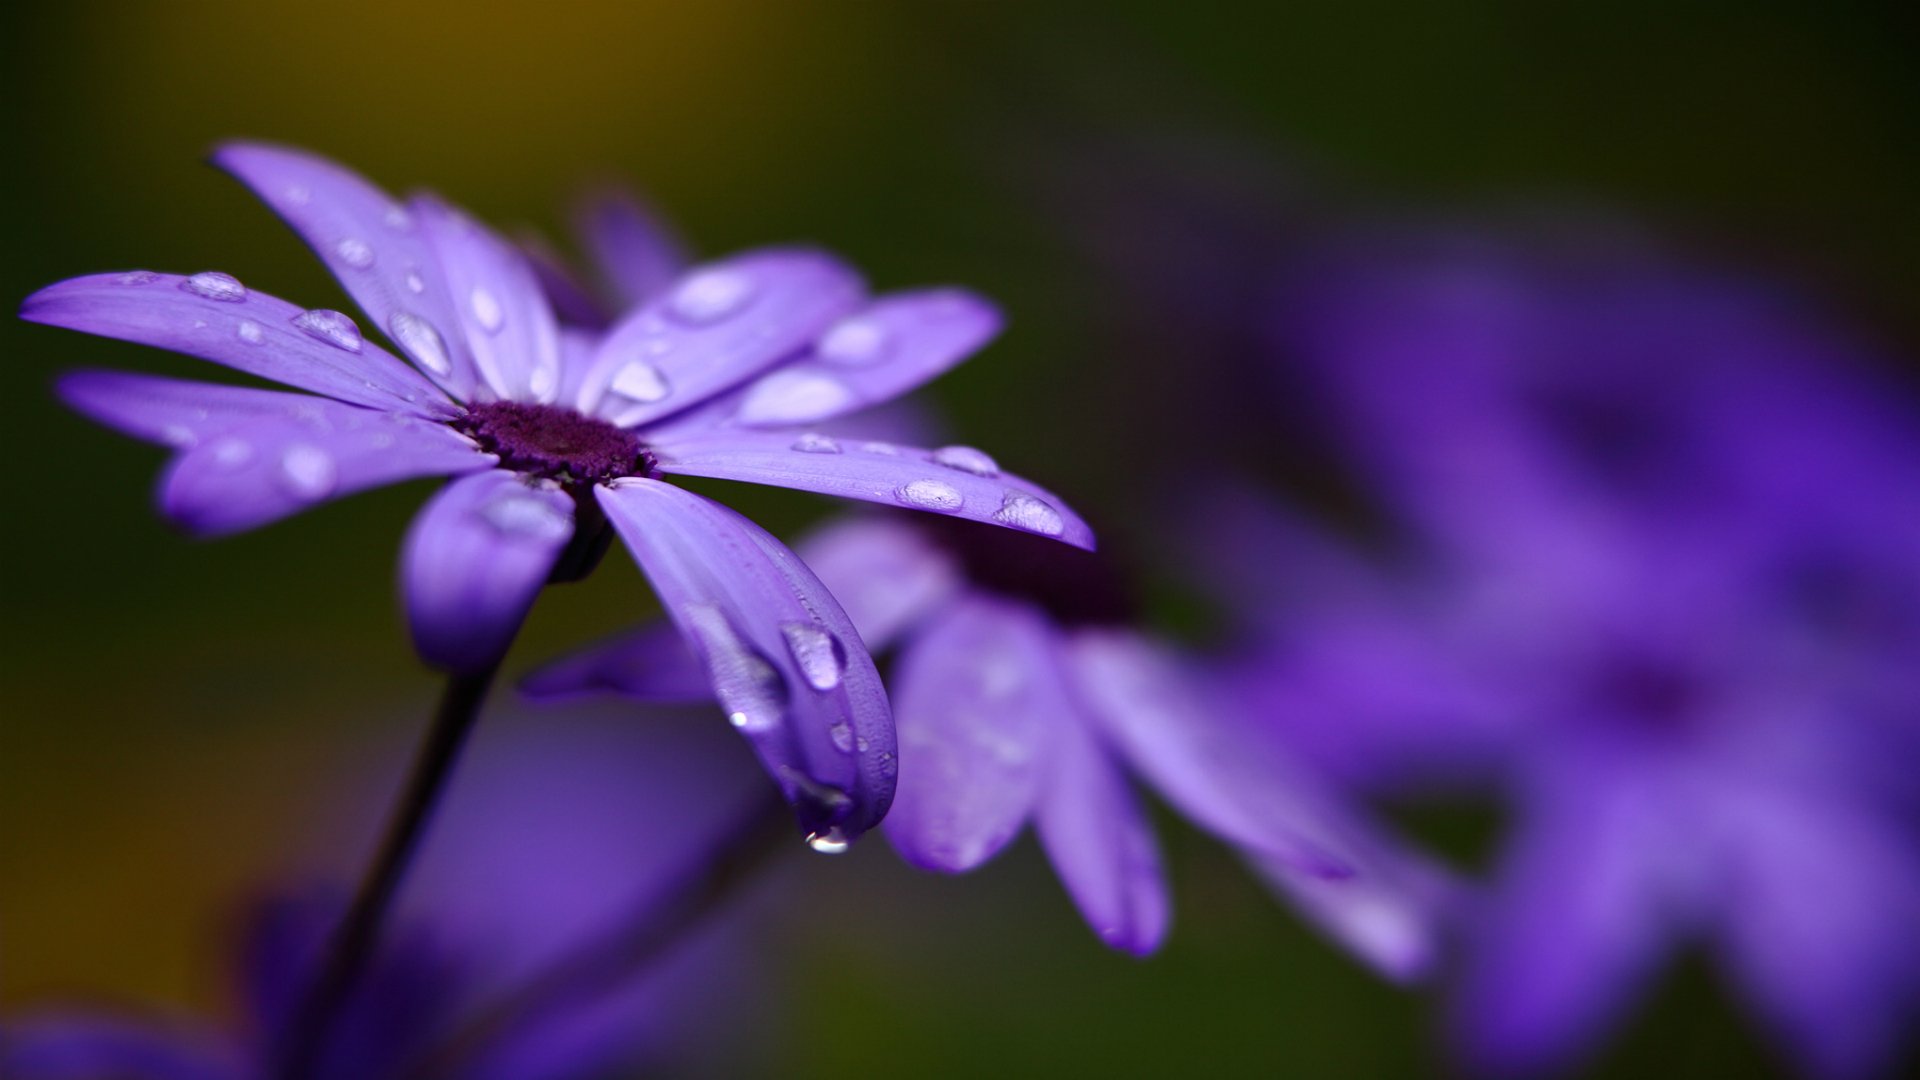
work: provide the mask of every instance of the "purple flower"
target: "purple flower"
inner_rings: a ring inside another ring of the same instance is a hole
[[[1422,974],[1431,956],[1430,932],[1445,886],[1428,867],[1396,851],[1338,806],[1247,716],[1218,706],[1196,661],[1128,626],[1131,607],[1104,561],[1008,535],[868,515],[829,526],[801,545],[809,564],[832,586],[872,648],[897,652],[891,677],[903,761],[898,795],[883,829],[909,864],[954,874],[974,869],[998,854],[1029,822],[1084,918],[1107,944],[1140,955],[1157,949],[1169,926],[1171,900],[1157,842],[1129,776],[1140,775],[1194,821],[1232,843],[1266,880],[1347,945],[1395,978]],[[600,690],[656,701],[704,693],[685,660],[671,662],[659,627],[647,627],[555,663],[529,678],[525,690],[547,699]]]
[[[89,417],[177,451],[159,492],[162,512],[197,535],[238,532],[372,486],[418,477],[455,476],[418,516],[405,542],[400,576],[415,642],[430,664],[460,672],[496,664],[543,584],[590,570],[611,529],[623,539],[702,660],[728,717],[749,738],[811,835],[838,847],[879,821],[891,800],[893,739],[886,701],[868,654],[832,597],[785,546],[731,510],[665,482],[681,474],[777,485],[973,519],[1091,547],[1089,528],[1056,498],[966,449],[930,451],[768,430],[820,421],[898,396],[960,361],[998,330],[996,310],[964,290],[928,289],[868,299],[858,274],[828,254],[804,249],[756,250],[681,272],[672,242],[632,212],[603,211],[592,232],[625,296],[645,301],[600,332],[562,327],[522,251],[447,204],[424,194],[400,203],[339,166],[302,153],[258,144],[229,144],[215,158],[293,225],[413,367],[380,348],[341,312],[301,309],[213,271],[183,276],[138,271],[70,279],[27,298],[23,318],[172,349],[309,392],[299,394],[90,370],[63,378],[60,395]],[[863,748],[842,749],[849,729]]]

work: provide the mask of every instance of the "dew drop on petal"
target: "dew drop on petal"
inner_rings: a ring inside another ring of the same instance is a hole
[[[137,270],[120,274],[113,279],[116,284],[126,286],[142,286],[150,284],[160,279],[160,275],[151,271]]]
[[[340,260],[350,267],[360,270],[365,270],[372,266],[375,260],[374,251],[367,243],[357,238],[345,238],[337,244],[335,250]]]
[[[404,282],[407,289],[417,295],[423,293],[425,289],[425,282],[422,276],[416,271],[409,271],[404,278]]]
[[[965,502],[962,493],[950,484],[940,480],[923,479],[909,482],[896,489],[894,493],[898,501],[917,509],[948,513],[959,510]]]
[[[240,467],[253,457],[253,446],[240,438],[230,436],[221,439],[211,447],[211,455],[214,462],[223,467],[231,469]]]
[[[837,454],[843,452],[840,444],[830,436],[814,432],[801,434],[790,448],[796,451],[808,453]]]
[[[396,311],[389,321],[389,329],[394,339],[406,353],[435,374],[444,375],[450,372],[452,366],[444,340],[432,324],[422,317],[406,311]]]
[[[673,293],[667,304],[666,310],[679,320],[696,326],[710,324],[730,317],[745,307],[755,294],[756,286],[752,278],[738,271],[729,269],[711,269],[697,272],[683,282]]]
[[[613,392],[631,401],[642,403],[658,402],[668,396],[671,388],[663,374],[655,367],[641,360],[630,360],[615,373],[609,385]]]
[[[239,338],[243,341],[250,344],[260,344],[264,338],[263,328],[258,324],[250,320],[242,320],[237,326],[236,332]]]
[[[489,290],[482,286],[474,288],[470,295],[470,308],[474,318],[480,327],[488,333],[497,333],[504,326],[505,316],[499,301]]]
[[[850,842],[843,830],[836,826],[822,832],[810,833],[806,838],[806,843],[812,850],[823,854],[836,855],[845,853],[850,847]]]
[[[411,229],[413,222],[412,215],[403,207],[396,204],[388,208],[383,216],[384,223],[390,228],[402,231]]]
[[[173,424],[165,426],[162,432],[162,437],[169,445],[180,448],[189,448],[196,444],[198,438],[191,429],[183,425]]]
[[[288,186],[284,194],[287,201],[294,206],[305,206],[310,202],[312,195],[311,189],[304,185],[296,185]]]
[[[347,351],[357,353],[361,350],[363,342],[358,328],[350,317],[340,312],[324,309],[314,309],[303,313],[292,320],[293,325],[315,338]]]
[[[697,604],[685,608],[684,620],[702,646],[712,684],[731,725],[750,734],[771,731],[781,723],[788,693],[786,684],[777,667],[740,637],[722,611],[713,605]]]
[[[181,285],[186,290],[208,299],[225,302],[241,302],[247,298],[247,289],[235,278],[225,273],[208,271],[195,274],[187,278]]]
[[[875,364],[887,358],[892,339],[884,326],[866,316],[854,316],[838,322],[821,338],[816,348],[816,353],[820,359],[849,366],[863,366]]]
[[[283,452],[280,461],[279,478],[289,492],[303,499],[312,500],[321,498],[331,493],[338,479],[337,464],[326,451],[308,444],[293,444]]]
[[[812,422],[845,411],[855,403],[855,393],[841,380],[825,375],[801,371],[787,370],[772,374],[754,386],[741,406],[741,415],[756,424],[795,424]]]
[[[955,445],[939,448],[932,453],[931,460],[937,464],[974,475],[989,478],[998,476],[1000,470],[994,459],[984,452],[972,447]]]
[[[829,727],[829,734],[836,748],[843,753],[853,753],[856,747],[856,741],[850,726],[843,722],[836,722]]]
[[[780,626],[790,653],[808,684],[818,691],[829,691],[840,685],[846,669],[847,657],[845,648],[838,638],[823,627],[803,622],[787,622]]]
[[[1001,507],[992,515],[995,521],[1012,527],[1047,536],[1060,536],[1064,531],[1064,522],[1058,511],[1046,502],[1028,495],[1010,492],[1005,497]]]
[[[901,452],[899,448],[893,444],[881,441],[868,441],[859,445],[858,449],[864,452],[895,457],[900,456]]]
[[[537,367],[529,375],[528,384],[529,390],[534,397],[542,401],[550,401],[557,387],[558,377],[554,370],[548,367]]]
[[[488,525],[504,536],[546,542],[556,542],[570,535],[572,528],[572,516],[551,501],[523,491],[510,491],[481,505],[478,512]]]

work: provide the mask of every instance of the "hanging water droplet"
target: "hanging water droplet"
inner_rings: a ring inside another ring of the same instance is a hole
[[[847,654],[844,646],[837,637],[823,627],[803,622],[787,622],[780,626],[790,653],[809,685],[822,692],[834,689],[841,683],[847,664]]]
[[[481,328],[488,333],[497,333],[504,325],[505,315],[498,299],[482,285],[473,289],[470,295],[470,308],[474,318]]]
[[[211,448],[210,453],[215,463],[225,468],[234,469],[243,465],[253,457],[253,447],[249,443],[236,437],[222,437]]]
[[[236,278],[221,272],[201,272],[188,277],[182,284],[183,288],[207,299],[225,302],[241,302],[247,298],[247,289]]]
[[[615,373],[609,385],[613,392],[631,401],[642,403],[652,403],[662,400],[670,393],[671,387],[662,373],[655,367],[641,360],[630,360]]]
[[[408,271],[404,278],[404,284],[409,291],[417,295],[423,293],[425,289],[425,282],[422,276],[416,271]]]
[[[974,475],[989,478],[998,476],[1000,470],[994,459],[984,452],[972,447],[956,445],[939,448],[932,453],[931,460],[937,464]]]
[[[293,325],[313,337],[347,351],[357,353],[361,350],[363,342],[358,328],[350,317],[340,312],[326,309],[314,309],[303,313],[292,320]]]
[[[1010,492],[1005,497],[1001,507],[992,515],[995,521],[1012,527],[1047,536],[1060,536],[1064,531],[1064,520],[1057,510],[1046,502],[1025,494]]]
[[[126,286],[144,286],[160,280],[161,275],[150,271],[138,270],[120,274],[113,279],[115,284]]]
[[[829,436],[814,432],[801,434],[791,447],[795,451],[808,453],[837,454],[843,452],[840,444]]]
[[[450,372],[452,364],[444,340],[432,324],[422,317],[406,311],[398,311],[390,318],[389,329],[395,341],[410,356],[435,374],[444,375]]]
[[[812,850],[823,854],[836,855],[845,853],[850,847],[850,842],[843,830],[836,826],[822,832],[809,833],[805,841]]]
[[[510,491],[483,504],[479,509],[480,516],[496,531],[506,536],[548,543],[558,542],[572,533],[572,516],[560,505],[525,491]]]
[[[683,282],[674,292],[667,305],[667,311],[684,322],[696,325],[705,325],[727,318],[741,310],[753,297],[757,287],[752,278],[738,271],[729,269],[711,269],[697,272]]]
[[[372,266],[375,260],[374,251],[367,243],[357,238],[341,239],[334,250],[342,262],[355,269],[364,270]]]
[[[891,344],[891,337],[884,326],[867,316],[854,316],[841,321],[831,328],[819,341],[815,352],[822,360],[850,366],[865,366],[875,364],[886,358]]]
[[[777,667],[740,637],[724,613],[713,605],[693,604],[684,609],[684,620],[700,643],[717,696],[732,725],[751,734],[768,731],[780,725],[787,701],[787,686]]]
[[[899,501],[918,509],[949,513],[959,510],[964,505],[964,499],[960,491],[946,482],[932,479],[924,479],[910,482],[896,489],[894,494]]]
[[[286,449],[281,455],[279,478],[289,492],[302,499],[311,500],[322,498],[333,490],[338,478],[337,466],[332,456],[320,448],[307,444],[294,444]]]
[[[243,341],[250,344],[260,344],[264,339],[264,331],[260,325],[250,320],[244,320],[238,323],[236,330],[237,336]]]

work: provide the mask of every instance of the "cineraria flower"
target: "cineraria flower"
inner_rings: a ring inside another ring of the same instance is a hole
[[[829,526],[800,546],[804,556],[840,598],[871,648],[898,650],[891,681],[903,760],[898,795],[883,829],[907,862],[952,874],[975,869],[1001,851],[1029,821],[1083,917],[1109,945],[1140,955],[1156,950],[1169,927],[1170,901],[1157,840],[1128,774],[1142,775],[1187,816],[1235,845],[1262,876],[1355,950],[1395,978],[1418,976],[1430,958],[1429,931],[1443,887],[1427,868],[1392,850],[1331,802],[1288,759],[1277,742],[1207,695],[1203,676],[1175,649],[1129,628],[1130,604],[1105,562],[1001,533],[869,515]],[[650,626],[555,663],[532,676],[523,688],[541,699],[602,690],[656,702],[704,693],[689,662],[663,647],[662,629]]]
[[[636,289],[653,297],[599,334],[562,329],[527,258],[492,232],[431,195],[398,202],[343,168],[294,150],[234,143],[214,158],[290,222],[413,367],[368,340],[345,313],[297,308],[214,271],[182,276],[137,271],[76,278],[41,290],[23,304],[23,318],[171,349],[309,392],[294,393],[89,370],[62,379],[61,396],[90,417],[178,452],[160,487],[161,510],[196,535],[246,530],[367,487],[430,475],[455,478],[425,506],[406,539],[400,576],[413,636],[423,658],[453,672],[485,671],[497,663],[543,584],[584,574],[607,542],[608,527],[622,538],[700,658],[730,719],[749,739],[819,845],[836,850],[883,817],[893,789],[893,736],[885,696],[860,638],[820,582],[778,541],[734,512],[666,481],[681,474],[776,485],[969,518],[1091,547],[1091,531],[1060,502],[969,447],[929,451],[763,429],[820,420],[895,397],[958,362],[997,331],[995,309],[962,290],[932,289],[867,298],[859,275],[829,254],[796,248],[750,251]],[[674,258],[663,245],[651,273],[664,279]],[[605,244],[631,252],[630,236]]]

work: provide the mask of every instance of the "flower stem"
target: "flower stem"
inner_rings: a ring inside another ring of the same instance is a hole
[[[390,817],[383,840],[345,916],[331,939],[324,965],[283,1032],[276,1053],[276,1075],[286,1080],[305,1080],[317,1071],[330,1031],[375,950],[388,913],[460,753],[476,721],[501,663],[497,660],[483,671],[449,676],[426,737],[418,752],[404,792]]]

